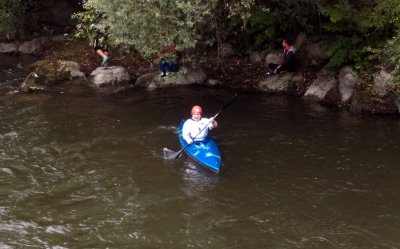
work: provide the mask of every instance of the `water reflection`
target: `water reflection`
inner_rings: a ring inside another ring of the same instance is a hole
[[[183,187],[183,191],[189,196],[194,197],[202,197],[203,193],[211,190],[217,186],[219,178],[218,175],[211,171],[202,167],[202,166],[195,162],[187,156],[183,156],[183,161],[184,167],[182,170],[184,183]]]

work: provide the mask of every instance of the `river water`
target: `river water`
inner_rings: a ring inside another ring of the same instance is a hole
[[[221,150],[223,162],[220,174],[215,174],[203,168],[185,156],[176,160],[164,160],[162,148],[179,149],[176,132],[179,121],[188,117],[191,106],[197,103],[203,106],[205,116],[213,116],[232,96],[234,91],[199,88],[169,89],[150,92],[134,89],[128,92],[116,94],[99,94],[83,87],[79,90],[67,87],[54,92],[26,95],[13,93],[16,89],[15,84],[23,80],[26,72],[2,65],[0,88],[0,248],[216,248],[220,249],[249,248],[270,248],[274,249],[295,248],[400,248],[400,156],[399,152],[400,120],[396,117],[370,117],[353,115],[288,97],[253,93],[241,93],[234,103],[219,116],[219,128],[211,132]]]

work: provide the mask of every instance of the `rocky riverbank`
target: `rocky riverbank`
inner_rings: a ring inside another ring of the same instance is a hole
[[[337,71],[325,67],[326,59],[326,51],[330,40],[314,42],[308,41],[303,34],[298,37],[296,42],[301,49],[297,56],[302,66],[296,73],[282,73],[278,75],[267,76],[265,72],[265,64],[279,60],[279,51],[256,51],[247,56],[238,56],[229,44],[224,44],[218,53],[210,51],[207,56],[198,57],[197,63],[186,61],[182,70],[165,78],[159,78],[156,63],[141,58],[133,51],[121,49],[111,50],[111,56],[110,67],[106,68],[100,67],[101,60],[93,51],[86,41],[77,41],[68,35],[36,38],[30,41],[15,43],[0,43],[0,53],[15,54],[20,53],[37,55],[38,60],[28,68],[31,73],[20,86],[25,92],[45,91],[60,82],[69,81],[76,78],[81,78],[87,80],[88,84],[97,88],[121,89],[127,87],[141,87],[153,90],[162,87],[172,87],[194,85],[201,85],[207,87],[217,87],[232,88],[249,91],[257,91],[272,94],[289,94],[326,105],[344,108],[355,113],[399,115],[400,105],[400,97],[390,88],[393,77],[384,67],[368,77],[358,75],[351,66],[346,66]]]

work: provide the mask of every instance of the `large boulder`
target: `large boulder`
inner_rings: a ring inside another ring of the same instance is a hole
[[[334,73],[325,69],[323,69],[317,74],[317,78],[315,79],[307,90],[304,95],[304,97],[309,98],[315,99],[321,101],[325,100],[324,99],[331,90],[337,86],[337,81],[335,77],[334,78]]]
[[[304,42],[306,40],[307,36],[305,32],[300,32],[296,37],[295,41],[294,46],[296,49],[301,50]]]
[[[295,95],[299,95],[298,90],[304,83],[305,79],[303,75],[290,72],[282,72],[281,74],[269,76],[267,79],[260,82],[256,85],[256,89],[260,91],[271,93],[275,93]]]
[[[40,54],[40,52],[42,52],[44,46],[48,41],[49,39],[45,37],[38,37],[40,38],[35,38],[29,41],[26,41],[21,44],[15,43],[0,43],[0,53],[13,53],[32,54]]]
[[[311,43],[303,44],[301,49],[299,51],[297,57],[301,65],[310,66],[318,66],[325,65],[327,62],[329,58],[327,52],[332,42],[328,40],[323,40],[325,41],[320,41]]]
[[[373,89],[378,96],[380,97],[384,97],[390,90],[393,79],[393,75],[392,74],[385,71],[386,70],[382,70],[375,76],[373,84]]]
[[[60,83],[67,80],[71,80],[77,78],[83,78],[85,77],[84,73],[80,71],[80,65],[76,62],[71,61],[53,60],[41,60],[43,61],[38,61],[30,65],[29,68],[32,71],[21,85],[21,89],[25,91],[30,91],[43,90],[50,86]]]
[[[18,48],[19,46],[15,43],[10,43],[2,42],[4,43],[0,43],[0,53],[13,53],[18,52]]]
[[[128,72],[124,67],[118,66],[113,66],[109,67],[99,67],[91,73],[91,80],[93,84],[97,87],[104,87],[111,86],[116,87],[129,85],[130,81],[131,83],[131,78]]]
[[[338,82],[341,99],[342,102],[348,102],[351,97],[352,96],[355,89],[361,82],[361,80],[351,66],[346,66],[342,68],[341,68],[339,72],[339,77]]]
[[[369,90],[363,89],[365,90],[356,91],[351,99],[350,106],[350,111],[354,113],[382,114],[391,114],[389,115],[395,114],[399,112],[397,100],[397,96],[393,94],[389,94],[384,97],[379,97],[374,94]]]
[[[289,86],[291,82],[293,77],[293,73],[281,73],[283,74],[274,75],[267,77],[266,80],[259,82],[257,86],[258,90],[265,92],[274,93],[287,93],[289,89]]]
[[[266,56],[265,60],[265,64],[267,65],[271,63],[276,64],[281,64],[283,60],[283,58],[282,53],[278,52],[271,52],[273,53],[268,53]]]
[[[48,42],[48,38],[44,37],[39,37],[41,38],[36,38],[30,41],[27,41],[21,44],[18,49],[20,53],[27,54],[39,54],[43,49],[44,44]]]
[[[144,75],[140,77],[136,80],[135,85],[146,88],[151,89],[165,87],[171,87],[191,85],[198,84],[202,84],[206,82],[207,76],[201,68],[182,68],[177,72],[171,74],[165,77],[160,77],[159,72],[155,72]]]
[[[250,52],[249,57],[250,61],[256,63],[258,62],[262,62],[265,57],[265,56],[267,53],[267,51],[265,50],[261,51],[254,51]]]
[[[400,112],[400,97],[398,97],[395,99],[395,103],[397,107],[399,114]]]
[[[355,91],[353,98],[351,99],[350,106],[350,111],[354,113],[370,113],[373,103],[373,97],[370,91],[365,90]]]

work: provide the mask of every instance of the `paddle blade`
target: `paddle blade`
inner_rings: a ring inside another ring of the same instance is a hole
[[[163,148],[164,158],[167,159],[177,159],[181,156],[182,150],[181,150],[177,152],[171,150],[167,148]]]

